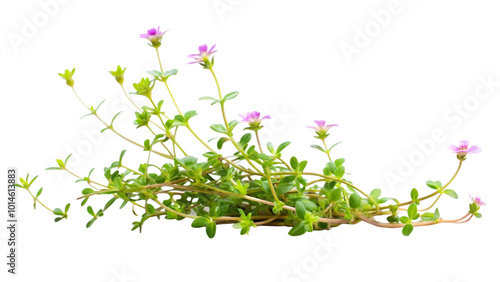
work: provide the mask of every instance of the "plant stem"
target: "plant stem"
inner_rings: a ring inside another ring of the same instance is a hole
[[[119,133],[112,127],[102,120],[96,112],[92,112],[90,108],[86,105],[77,93],[73,86],[71,87],[74,93],[83,105],[97,117],[106,127],[107,128],[114,132],[117,135],[123,139],[139,147],[144,148],[144,146],[137,143],[125,137]],[[157,151],[153,151],[153,153],[154,153],[169,159],[172,159],[172,157],[165,154]]]
[[[176,214],[180,216],[195,219],[199,217],[197,216],[191,215],[182,213],[170,208],[166,206],[161,202],[157,199],[152,199],[164,209],[171,212]]]
[[[230,140],[237,150],[243,155],[245,159],[249,164],[254,169],[261,175],[263,175],[263,174],[253,163],[249,158],[245,151],[239,146],[232,136],[232,132],[230,132],[225,112],[224,103],[223,101],[220,102],[222,114],[227,132]],[[215,81],[217,88],[219,99],[222,100],[222,96],[220,86],[217,78],[214,71],[213,70],[211,66],[209,69]]]
[[[53,213],[53,210],[52,210],[46,206],[39,200],[38,199],[38,198],[33,195],[29,188],[26,189],[36,202],[40,203],[41,205],[52,213]]]
[[[274,198],[277,203],[281,203],[280,199],[278,197],[274,188],[274,186],[272,182],[272,177],[271,179],[270,173],[268,168],[266,168],[266,178],[267,178],[270,189]]]
[[[428,199],[436,195],[441,193],[442,189],[443,190],[452,183],[452,182],[458,174],[461,168],[463,160],[459,160],[459,164],[457,169],[455,173],[451,179],[440,189],[439,189],[435,192],[428,195],[424,197],[417,199],[417,201],[420,201]],[[413,201],[409,201],[407,202],[401,203],[396,206],[402,207],[401,206],[409,205],[413,203]],[[390,208],[388,207],[390,206],[384,206],[386,207],[381,207],[381,210]]]
[[[330,162],[332,161],[331,157],[329,153],[329,151],[326,144],[325,139],[324,137],[323,139],[321,139],[325,148],[325,152],[327,155]]]
[[[170,156],[175,157],[175,154],[171,154],[173,153],[165,146],[163,142],[160,143],[163,145],[163,146],[167,151],[170,155]],[[158,135],[151,129],[149,125],[146,125],[147,127],[154,136]]]
[[[255,132],[257,143],[261,153],[263,153],[263,152],[260,141],[258,133],[258,130],[254,130]]]

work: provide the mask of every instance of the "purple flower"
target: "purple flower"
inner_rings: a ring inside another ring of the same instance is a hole
[[[459,146],[454,145],[450,145],[449,148],[451,151],[457,154],[457,158],[461,160],[465,160],[467,154],[480,153],[481,149],[477,146],[470,146],[472,147],[468,148],[469,142],[465,140],[460,141],[460,142]]]
[[[329,124],[327,125],[325,120],[314,120],[314,121],[316,124],[316,126],[308,126],[306,127],[314,129],[317,134],[318,134],[317,138],[322,139],[326,138],[328,135],[327,133],[329,129],[335,126],[338,126],[338,124]]]
[[[480,197],[474,196],[474,197],[470,195],[469,194],[470,199],[475,203],[478,205],[476,206],[482,206],[486,205],[486,201],[485,203]]]
[[[151,42],[151,46],[156,48],[160,46],[161,44],[161,40],[163,36],[168,30],[162,32],[161,33],[160,28],[159,25],[157,29],[153,28],[148,30],[147,33],[143,34],[140,34],[140,38],[144,38],[149,40]]]
[[[248,122],[249,126],[249,129],[254,130],[258,130],[261,128],[260,123],[265,119],[270,119],[270,116],[268,115],[261,118],[260,115],[261,115],[260,112],[254,111],[253,112],[249,112],[245,114],[239,114],[239,115],[242,119],[243,117],[242,122]]]
[[[199,54],[194,54],[188,55],[188,58],[192,58],[196,61],[190,62],[188,63],[190,64],[194,64],[196,63],[205,64],[207,67],[211,65],[209,58],[209,56],[216,52],[218,51],[216,49],[214,52],[215,44],[208,51],[208,48],[206,44],[198,46]]]

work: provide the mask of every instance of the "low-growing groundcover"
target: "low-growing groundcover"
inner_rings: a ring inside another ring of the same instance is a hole
[[[183,112],[178,106],[168,83],[169,79],[178,74],[176,69],[164,70],[160,59],[159,48],[165,32],[158,27],[149,30],[139,37],[147,39],[156,52],[160,69],[147,72],[153,77],[146,77],[132,85],[136,92],[127,93],[124,86],[124,74],[126,69],[119,66],[111,73],[136,111],[134,124],[137,128],[146,127],[151,133],[151,137],[140,143],[124,136],[112,126],[118,112],[110,122],[104,121],[97,111],[104,101],[97,106],[88,106],[78,94],[74,86],[74,69],[59,74],[89,112],[86,116],[94,116],[104,125],[102,132],[109,130],[148,153],[148,158],[134,169],[124,164],[125,149],[104,171],[105,183],[99,183],[92,175],[93,169],[84,177],[69,169],[66,164],[71,155],[64,160],[58,158],[56,166],[48,170],[65,170],[87,185],[79,199],[91,216],[86,226],[90,227],[97,220],[118,200],[119,207],[131,206],[133,213],[141,217],[133,223],[132,230],[142,230],[144,222],[151,218],[162,218],[174,220],[192,219],[192,227],[205,229],[208,237],[214,238],[218,224],[231,224],[243,234],[248,234],[251,227],[264,226],[290,226],[289,234],[295,236],[316,230],[324,230],[344,224],[355,224],[362,222],[384,228],[401,228],[404,235],[409,235],[415,227],[446,223],[465,223],[474,216],[480,218],[479,208],[486,204],[480,197],[470,196],[471,202],[465,215],[461,218],[448,220],[441,218],[439,209],[434,206],[443,195],[458,199],[457,192],[448,188],[459,172],[468,155],[482,151],[476,146],[469,146],[468,141],[461,141],[459,146],[449,146],[459,162],[456,172],[448,182],[427,181],[428,192],[421,192],[415,188],[411,189],[409,199],[405,201],[390,197],[383,197],[380,188],[366,193],[345,178],[345,159],[332,159],[330,152],[340,142],[329,144],[330,130],[338,124],[328,124],[323,120],[315,120],[311,126],[319,143],[311,146],[325,154],[326,164],[321,172],[308,172],[306,160],[299,160],[286,150],[290,142],[278,144],[261,144],[259,137],[262,120],[273,118],[255,111],[240,114],[241,120],[230,120],[224,109],[240,94],[233,92],[223,95],[214,70],[214,60],[215,46],[200,45],[197,53],[189,55],[190,64],[198,64],[209,71],[215,82],[217,95],[200,97],[221,110],[221,121],[210,126],[217,137],[204,141],[191,126],[190,122],[198,113],[194,111]],[[37,177],[30,179],[29,175],[15,185],[27,190],[33,198],[35,208],[38,203],[55,215],[55,222],[68,218],[69,204],[63,208],[50,209],[40,201],[42,187],[34,194],[31,187]],[[164,100],[153,99],[153,90],[164,86],[174,104],[177,115],[168,117],[162,108]],[[189,155],[190,148],[184,144],[180,132],[192,134],[207,151],[201,156]],[[109,201],[102,207],[94,208],[87,203],[94,196],[108,197]],[[129,98],[128,94],[141,95],[148,104],[141,107]],[[165,158],[165,163],[155,164],[150,162],[151,153]],[[234,155],[225,156],[220,153],[223,146],[231,146],[235,151]],[[246,125],[238,135],[236,130],[242,124]],[[425,206],[421,203],[427,200],[431,203]]]

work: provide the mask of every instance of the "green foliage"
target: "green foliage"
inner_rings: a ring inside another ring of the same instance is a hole
[[[446,189],[442,192],[445,194],[446,194],[451,197],[455,199],[458,199],[458,197],[457,193],[453,190],[449,189]]]
[[[427,186],[433,189],[439,190],[438,189],[442,188],[442,183],[439,181],[427,181]]]
[[[138,219],[132,223],[132,229],[141,231],[146,221],[152,218],[171,220],[192,220],[192,228],[205,228],[207,237],[214,238],[218,224],[230,224],[242,234],[249,234],[250,228],[265,225],[288,226],[290,235],[297,236],[316,230],[328,229],[343,224],[356,224],[363,221],[379,226],[401,227],[405,236],[410,235],[416,226],[442,222],[439,211],[418,213],[420,202],[444,193],[453,198],[458,198],[458,194],[439,181],[427,181],[427,186],[435,191],[429,195],[420,196],[416,187],[410,190],[410,199],[401,202],[394,198],[382,197],[382,189],[375,188],[368,195],[347,179],[345,158],[332,159],[331,150],[342,142],[328,146],[325,140],[330,134],[325,131],[315,137],[321,140],[323,145],[310,145],[330,160],[320,167],[320,173],[312,172],[314,165],[306,160],[301,160],[286,151],[291,142],[261,144],[257,135],[263,127],[258,119],[243,130],[252,130],[240,136],[236,131],[239,121],[229,119],[236,114],[224,106],[237,105],[234,101],[241,94],[236,91],[221,95],[219,82],[215,79],[218,92],[216,97],[204,96],[200,100],[210,101],[212,105],[220,104],[223,116],[217,115],[218,121],[210,126],[215,136],[217,150],[206,144],[191,126],[190,120],[199,114],[195,110],[182,112],[175,101],[174,95],[168,86],[168,78],[178,74],[177,68],[168,71],[152,70],[147,72],[155,79],[145,78],[133,84],[134,94],[144,96],[146,105],[139,105],[133,123],[136,128],[153,136],[140,139],[125,137],[113,127],[120,113],[115,113],[108,126],[97,113],[104,101],[95,108],[90,106],[88,116],[94,116],[106,124],[102,131],[110,130],[132,143],[143,148],[144,152],[138,152],[146,158],[140,163],[124,166],[123,161],[125,150],[121,151],[119,158],[103,169],[104,183],[91,178],[93,168],[87,176],[81,177],[66,166],[71,155],[64,160],[56,159],[57,165],[47,170],[64,170],[77,177],[76,182],[84,182],[79,199],[91,217],[86,226],[89,227],[120,199],[120,210],[128,205]],[[31,192],[30,188],[37,177],[30,180],[28,175],[25,179],[21,178],[14,186],[28,190],[33,199],[33,208],[40,207],[40,197],[49,194],[42,188]],[[163,82],[158,87],[167,86],[167,99],[174,98],[174,109],[168,100],[162,112],[164,101],[154,102],[152,94],[157,81]],[[41,204],[56,216],[56,222],[68,217],[69,203],[64,210],[57,208],[52,210]],[[95,209],[89,205],[89,199],[97,196],[105,196],[107,200],[104,206]],[[118,67],[110,73],[119,84],[123,87],[125,68]],[[59,74],[71,88],[74,84],[73,76],[76,69],[68,70]],[[214,61],[213,56],[199,63],[215,77],[213,69]],[[481,217],[477,203],[470,203],[469,216]],[[387,223],[379,223],[376,216],[387,216]],[[406,208],[406,214],[399,214]]]
[[[121,66],[118,65],[116,71],[109,71],[109,72],[115,79],[120,85],[123,85],[124,79],[124,73],[126,69],[127,68],[123,68],[122,70]]]
[[[137,92],[132,92],[129,94],[134,94],[144,96],[150,98],[151,98],[151,93],[154,87],[154,82],[152,81],[148,78],[142,78],[140,82],[136,83],[133,84],[133,86],[136,91]]]
[[[238,209],[238,210],[240,214],[240,218],[239,222],[234,224],[233,227],[236,229],[241,229],[240,234],[242,235],[249,234],[250,227],[257,227],[253,221],[251,219],[252,213],[248,213],[246,216],[242,209]]]
[[[147,72],[151,75],[155,77],[155,80],[166,82],[169,77],[178,73],[177,69],[173,69],[173,70],[162,72],[157,70],[149,71]]]
[[[404,236],[408,236],[412,233],[413,229],[413,225],[410,223],[406,223],[408,224],[405,224],[402,230],[402,232]]]
[[[75,68],[74,67],[71,71],[68,69],[65,70],[64,73],[59,73],[58,75],[62,78],[66,80],[66,84],[71,87],[73,87],[74,83],[73,76],[75,72]]]

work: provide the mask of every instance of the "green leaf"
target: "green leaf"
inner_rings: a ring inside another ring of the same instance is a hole
[[[116,197],[114,197],[111,199],[105,204],[104,211],[108,209],[118,198]]]
[[[449,189],[446,189],[442,192],[445,194],[446,194],[455,199],[458,199],[458,197],[457,193],[453,190]]]
[[[414,187],[411,191],[411,198],[414,202],[415,201],[418,199],[418,190],[415,188]]]
[[[276,154],[275,150],[271,142],[268,142],[267,145],[267,147],[270,153],[274,155]]]
[[[184,166],[186,166],[188,167],[193,165],[196,164],[197,160],[197,158],[193,156],[187,156],[181,159],[175,158],[174,161],[179,163]]]
[[[223,101],[227,101],[233,99],[238,96],[239,92],[235,91],[236,92],[232,92],[224,96]]]
[[[407,216],[403,216],[400,218],[400,222],[404,224],[411,222],[409,218]]]
[[[229,127],[229,132],[232,132],[235,127],[239,124],[239,122],[235,120],[231,121],[230,121],[228,125]]]
[[[387,217],[387,221],[391,223],[398,223],[399,221],[399,217],[397,216],[392,215]]]
[[[309,200],[302,198],[301,198],[296,202],[301,202],[307,210],[312,211],[314,211],[317,207],[317,205],[313,202]]]
[[[303,160],[305,161],[300,162],[298,168],[299,171],[302,172],[303,172],[305,168],[307,165],[307,161]]]
[[[209,216],[212,217],[216,217],[220,215],[220,207],[217,203],[216,205],[214,205],[210,208],[209,212]]]
[[[352,193],[349,199],[349,206],[354,209],[356,209],[360,207],[361,205],[361,197],[356,193]]]
[[[200,100],[216,100],[218,99],[208,96],[204,96],[200,98],[198,99]]]
[[[330,200],[335,202],[339,200],[341,196],[342,192],[343,189],[341,188],[335,188],[332,192],[330,198]]]
[[[381,189],[375,189],[370,192],[370,196],[375,199],[377,199],[381,194]]]
[[[341,179],[345,173],[345,167],[343,166],[341,166],[337,168],[335,172],[336,173],[334,173],[337,178]]]
[[[328,162],[326,166],[330,173],[334,175],[336,170],[337,170],[337,167],[334,162]]]
[[[123,157],[126,152],[126,150],[122,150],[121,154],[120,152],[119,163],[121,164]]]
[[[69,202],[65,207],[65,213],[66,215],[71,205],[70,204]]]
[[[89,188],[86,188],[82,190],[82,193],[83,195],[87,195],[91,193],[95,193],[93,192],[95,191]]]
[[[210,221],[211,220],[205,217],[198,217],[193,221],[191,225],[194,228],[196,228],[205,227]]]
[[[215,236],[216,232],[216,225],[215,221],[210,221],[206,226],[206,233],[209,238],[213,238]]]
[[[413,225],[410,223],[408,223],[403,227],[402,232],[404,236],[408,236],[412,233],[413,229]]]
[[[36,199],[37,198],[42,194],[43,188],[40,188],[36,195]]]
[[[262,182],[262,187],[264,192],[269,195],[272,195],[272,193],[270,189],[269,183],[266,181],[264,182]]]
[[[81,206],[84,206],[90,198],[88,197],[89,198],[84,198],[82,202],[81,201]]]
[[[185,120],[187,121],[191,118],[199,114],[195,111],[189,111],[185,113],[184,116]]]
[[[277,187],[277,191],[275,191],[279,194],[283,194],[286,193],[292,189],[295,186],[291,184],[279,184]]]
[[[121,209],[126,206],[126,205],[128,202],[128,200],[123,200],[122,205],[121,203],[120,209]]]
[[[65,214],[61,209],[57,208],[53,210],[53,214],[56,215],[64,216]]]
[[[303,222],[300,222],[300,223],[294,226],[288,233],[289,235],[294,236],[298,236],[302,235],[306,232],[305,225],[307,225]]]
[[[343,142],[341,141],[342,142],[338,142],[332,145],[328,150],[329,152],[336,146],[341,143]]]
[[[441,182],[437,181],[436,182],[432,181],[428,181],[427,180],[426,185],[429,187],[433,189],[437,189],[441,188]]]
[[[168,78],[173,75],[177,75],[178,71],[177,69],[171,69],[173,70],[166,71],[163,73],[163,77],[165,78]]]
[[[317,145],[311,145],[311,147],[321,151],[321,152],[325,152],[326,153],[324,149],[321,147]]]
[[[436,208],[434,215],[434,221],[438,220],[440,218],[440,214],[438,208]]]
[[[427,222],[434,221],[435,214],[430,212],[427,212],[423,214],[420,217],[422,220]]]
[[[91,206],[88,206],[87,209],[88,213],[93,216],[95,216],[95,214]]]
[[[283,177],[280,181],[280,183],[290,183],[294,181],[295,181],[296,177],[296,175],[290,175]]]
[[[211,129],[215,131],[220,133],[227,134],[227,131],[225,127],[221,124],[214,124],[210,126]]]
[[[391,198],[381,198],[379,199],[378,199],[377,203],[380,204],[382,204],[388,201],[389,200],[391,200]]]
[[[147,204],[147,213],[150,214],[154,214],[156,211],[154,207],[150,204]]]
[[[273,158],[265,154],[260,153],[256,156],[259,156],[257,157],[265,161],[272,161],[273,159]]]
[[[94,218],[90,220],[86,225],[87,228],[91,227],[94,222],[95,222],[96,218]]]
[[[345,161],[345,159],[341,158],[337,159],[336,158],[335,163],[334,161],[336,167],[338,167],[342,166]]]
[[[239,142],[241,146],[243,146],[247,144],[248,144],[252,137],[252,134],[251,133],[247,133],[245,134],[241,137],[240,142]]]
[[[306,209],[303,203],[299,201],[297,201],[295,205],[296,211],[298,217],[303,220],[305,217]]]
[[[477,218],[482,218],[482,214],[477,212],[473,215]]]
[[[211,103],[211,105],[215,105],[216,104],[221,103],[221,100],[217,100],[219,99],[215,100]]]
[[[285,142],[279,145],[276,151],[276,154],[280,153],[283,150],[289,145],[291,144],[291,142],[287,142],[289,141]]]
[[[298,161],[296,157],[291,157],[290,162],[291,167],[295,170],[297,170],[299,165]]]
[[[227,140],[228,142],[228,139],[224,137],[223,137],[219,139],[217,143],[217,147],[220,151],[222,149],[223,145]]]
[[[102,217],[104,214],[102,209],[100,209],[96,215],[97,216]]]
[[[412,203],[408,208],[407,212],[408,216],[411,220],[413,220],[417,218],[418,218],[417,213],[417,208],[418,210],[416,203]]]

